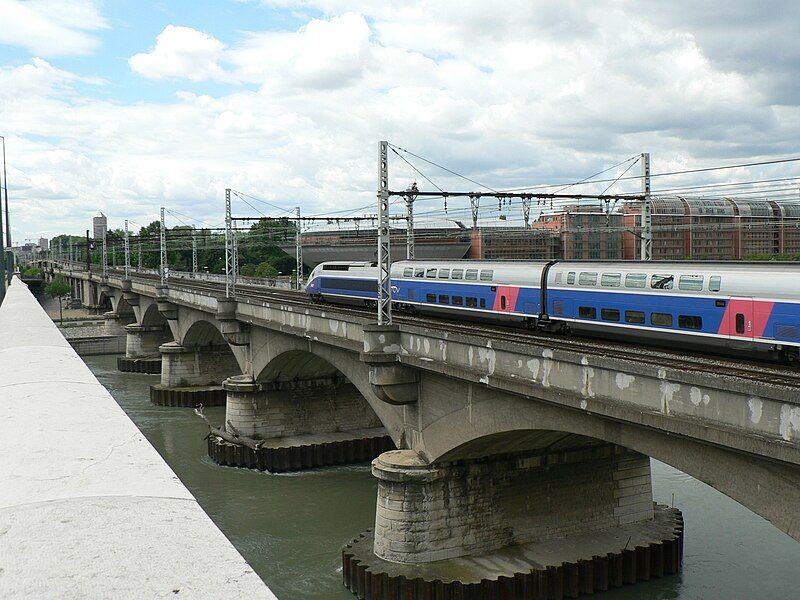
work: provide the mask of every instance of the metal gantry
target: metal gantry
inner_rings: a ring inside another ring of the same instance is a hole
[[[641,248],[641,259],[647,261],[652,260],[652,209],[651,188],[650,165],[650,153],[642,153],[642,192],[644,196],[642,206],[642,226],[641,235],[642,239]]]
[[[302,290],[303,270],[303,256],[302,251],[301,228],[301,218],[300,209],[299,205],[296,209],[296,233],[295,237],[296,247],[296,274],[297,272],[296,287],[298,290]]]
[[[130,254],[129,231],[129,223],[127,219],[124,222],[124,249],[125,271],[125,278],[128,279],[130,278]]]
[[[377,197],[378,201],[378,286],[377,317],[379,325],[392,325],[392,294],[390,274],[391,268],[390,228],[389,213],[388,153],[388,141],[381,141],[379,145],[379,185]]]
[[[104,233],[102,240],[102,273],[103,277],[107,277],[108,264],[107,255],[107,233]]]
[[[166,286],[168,279],[168,271],[167,273],[168,266],[166,242],[165,223],[165,211],[164,207],[160,207],[160,266],[161,284]]]
[[[225,189],[225,248],[226,288],[226,297],[235,297],[236,275],[236,267],[235,234],[232,223],[231,206],[231,188]]]
[[[523,214],[524,225],[526,229],[529,228],[531,203],[531,197],[523,197],[521,199]]]
[[[477,229],[477,225],[479,209],[480,201],[480,195],[469,195],[472,218],[472,229],[475,230]]]
[[[418,190],[416,182],[414,182],[407,191],[408,192],[405,198],[407,212],[406,217],[407,224],[406,231],[406,243],[407,249],[406,256],[408,260],[415,260],[415,243],[414,232],[413,209],[414,202],[416,198]]]
[[[198,271],[197,248],[197,238],[196,231],[193,226],[191,242],[192,242],[192,276],[196,277]]]

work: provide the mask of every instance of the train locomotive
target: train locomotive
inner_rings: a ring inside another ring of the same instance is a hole
[[[531,261],[416,260],[393,262],[390,272],[393,302],[397,311],[479,321],[522,325],[540,330],[598,336],[650,344],[683,347],[748,356],[778,358],[796,365],[800,364],[800,263],[768,262],[749,262]],[[310,275],[305,291],[316,301],[373,306],[377,298],[377,264],[368,262],[327,262],[319,264]]]

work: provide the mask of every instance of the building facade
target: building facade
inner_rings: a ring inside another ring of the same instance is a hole
[[[93,218],[93,239],[101,239],[105,237],[108,230],[107,221],[107,217],[101,212]]]

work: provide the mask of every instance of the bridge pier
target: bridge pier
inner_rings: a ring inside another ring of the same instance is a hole
[[[168,342],[158,347],[161,357],[161,383],[150,387],[150,397],[152,402],[159,405],[193,407],[199,404],[206,406],[221,406],[225,404],[226,393],[221,384],[228,377],[240,371],[236,358],[227,345],[221,346],[214,345],[185,347],[176,342]]]
[[[231,443],[210,435],[208,445],[210,458],[223,465],[253,468],[274,472],[291,471],[330,465],[363,462],[395,446],[377,416],[355,387],[344,378],[334,377],[290,381],[256,382],[249,375],[227,378],[222,384],[227,393],[226,404],[226,429],[228,433],[259,441],[258,451]]]
[[[126,357],[119,357],[117,363],[119,369],[124,372],[133,372],[153,374],[161,373],[161,359],[159,347],[171,339],[171,333],[163,326],[144,326],[134,323],[124,326],[126,334]]]
[[[110,311],[103,314],[105,320],[104,327],[105,334],[111,336],[119,336],[128,335],[125,327],[135,321],[133,314],[119,314],[113,311]]]
[[[373,473],[379,481],[375,528],[343,549],[344,584],[361,598],[367,585],[374,600],[393,597],[424,598],[429,588],[448,593],[476,591],[487,585],[495,598],[552,598],[571,597],[678,571],[682,553],[682,521],[679,511],[653,505],[649,458],[612,444],[598,442],[572,447],[431,465],[413,450],[389,451],[373,461]]]

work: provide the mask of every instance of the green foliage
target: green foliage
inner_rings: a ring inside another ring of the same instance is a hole
[[[278,271],[270,262],[264,261],[258,265],[255,269],[255,273],[256,277],[265,278],[278,276]]]
[[[256,272],[256,267],[251,264],[245,264],[240,267],[240,274],[243,276],[251,277],[255,276]]]
[[[27,268],[22,272],[23,277],[35,277],[41,275],[43,269],[34,267],[32,268]]]
[[[800,254],[754,254],[746,256],[743,260],[752,261],[800,261]]]
[[[67,295],[71,292],[71,287],[67,282],[63,276],[57,276],[51,283],[46,286],[45,291],[45,295],[50,298],[60,298]]]

